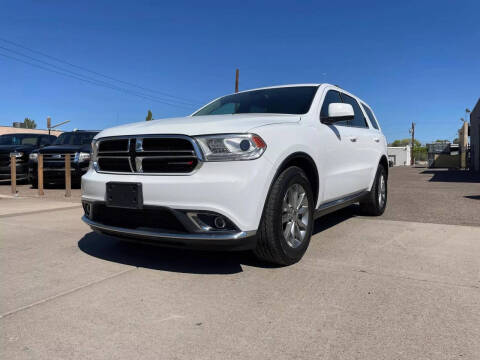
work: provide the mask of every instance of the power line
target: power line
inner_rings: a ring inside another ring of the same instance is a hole
[[[142,98],[146,100],[155,101],[167,105],[184,108],[185,109],[191,110],[191,107],[181,106],[183,105],[169,103],[162,100],[157,99],[150,96],[145,96],[127,89],[119,88],[119,87],[102,84],[95,81],[92,81],[82,77],[80,77],[59,71],[27,61],[8,55],[1,53],[0,52],[0,56],[23,63],[48,71],[64,76],[95,85],[104,87]]]
[[[124,81],[89,69],[58,58],[36,50],[30,48],[15,42],[0,37],[0,41],[3,41],[10,44],[40,55],[51,59],[55,61],[63,63],[68,65],[99,76],[134,87],[154,93],[175,99],[178,99],[190,102],[194,101],[193,105],[198,105],[198,102],[193,100],[180,97],[156,90],[147,88],[133,83]]]
[[[108,83],[108,82],[87,76],[58,66],[45,61],[41,60],[35,58],[14,50],[0,46],[0,49],[2,49],[16,54],[32,60],[48,66],[54,68],[52,69],[60,70],[64,72],[69,73],[75,76],[84,78],[90,81],[107,86],[111,88],[126,90],[132,93],[140,94],[140,95],[152,98],[157,100],[164,101],[168,104],[175,105],[172,102],[187,106],[190,108],[196,106],[193,104],[185,103],[177,100],[173,100],[167,99],[166,100],[157,98],[149,94],[144,93],[134,90],[126,89],[113,84]]]

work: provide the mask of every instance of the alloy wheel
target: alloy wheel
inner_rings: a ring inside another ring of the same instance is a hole
[[[282,226],[284,238],[289,246],[293,248],[296,248],[302,244],[306,237],[309,223],[309,211],[307,194],[304,188],[299,184],[292,184],[287,190],[283,199],[282,206]]]

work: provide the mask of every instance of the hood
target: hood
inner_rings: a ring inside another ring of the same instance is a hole
[[[288,123],[294,123],[300,121],[300,115],[278,114],[230,114],[228,115],[190,116],[186,117],[171,118],[133,123],[115,127],[104,130],[97,135],[96,138],[112,136],[155,134],[180,134],[192,136],[197,135],[228,133],[243,133],[257,127],[271,124]]]
[[[90,144],[82,145],[71,145],[65,144],[67,145],[53,145],[42,148],[37,151],[40,153],[66,153],[85,152],[91,152],[91,146]]]
[[[34,146],[30,145],[0,145],[0,153],[9,153],[14,151],[25,152],[31,152],[34,148]]]

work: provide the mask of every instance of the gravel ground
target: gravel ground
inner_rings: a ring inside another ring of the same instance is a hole
[[[382,219],[458,225],[475,225],[480,226],[480,175],[465,171],[452,171],[441,169],[415,168],[404,167],[390,168],[389,184],[389,201],[387,209]]]
[[[38,196],[38,189],[34,189],[31,185],[27,184],[18,184],[17,187],[17,196],[23,198],[23,197],[30,198],[37,198],[41,199],[45,201],[60,201],[75,202],[79,202],[81,197],[81,190],[78,188],[72,188],[71,194],[70,198],[65,197],[65,189],[61,186],[50,186],[44,189],[45,196]],[[10,182],[0,182],[0,197],[12,197]]]
[[[79,220],[83,212],[79,202],[79,190],[74,190],[72,198],[65,199],[63,189],[47,189],[43,199],[36,198],[36,191],[27,185],[19,186],[19,196],[12,199],[9,185],[0,187],[0,359],[273,359],[337,359],[348,360],[395,359],[400,360],[423,359],[480,359],[480,277],[479,181],[468,173],[394,167],[391,171],[389,207],[385,214],[377,218],[357,216],[358,206],[353,206],[318,220],[309,248],[302,261],[290,267],[274,267],[258,262],[248,253],[191,251],[126,243],[93,232]],[[447,225],[452,223],[471,223],[477,226]]]
[[[465,171],[452,171],[441,169],[415,168],[404,167],[389,168],[389,200],[386,212],[381,218],[382,219],[458,225],[480,225],[480,175]],[[45,196],[40,198],[47,200],[75,202],[80,201],[82,191],[78,188],[72,189],[72,195],[69,199],[65,197],[65,191],[62,186],[45,188]],[[18,197],[38,197],[38,190],[33,188],[29,185],[17,185]],[[326,218],[322,223],[328,222],[330,218],[338,219],[338,218],[358,215],[357,206],[353,206]],[[8,183],[0,183],[0,196],[11,196],[11,189]]]

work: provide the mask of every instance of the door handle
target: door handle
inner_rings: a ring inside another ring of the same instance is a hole
[[[358,138],[357,137],[353,137],[353,136],[349,138],[351,142],[357,142]]]
[[[378,143],[380,142],[380,139],[378,138],[374,138],[374,141]]]

